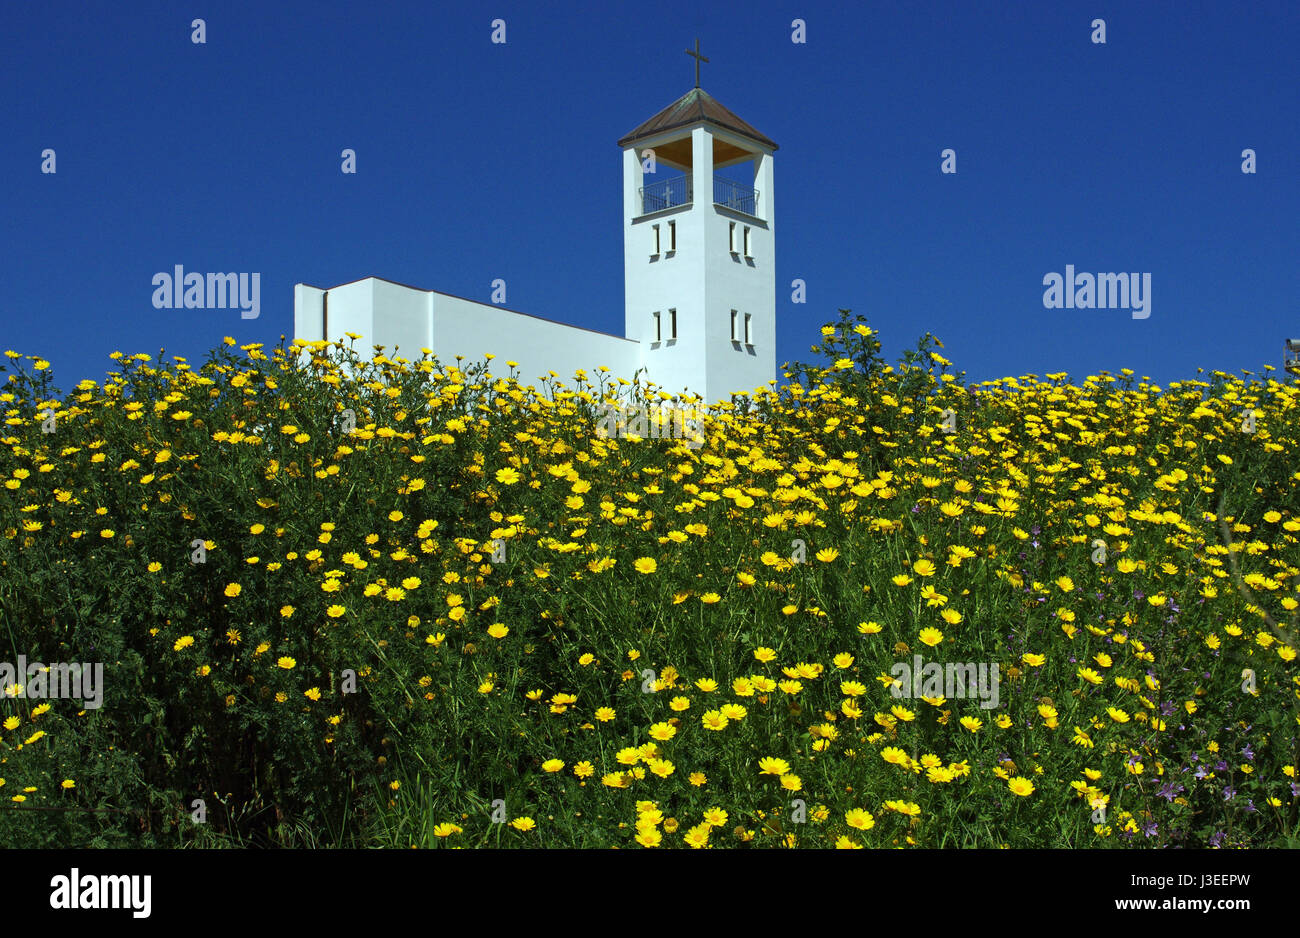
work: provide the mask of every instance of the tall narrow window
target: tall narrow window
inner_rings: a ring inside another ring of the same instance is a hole
[[[752,314],[746,313],[744,317],[744,326],[745,344],[752,345]]]
[[[736,222],[729,222],[729,249],[732,254],[737,253]]]
[[[670,324],[670,339],[677,339],[677,312],[675,308],[669,310]]]
[[[652,250],[652,256],[660,254],[660,226],[656,224],[652,226],[653,231]]]
[[[731,337],[732,342],[738,341],[738,311],[732,308],[730,315]]]
[[[668,221],[668,245],[667,250],[674,253],[677,249],[677,245],[675,221]]]
[[[662,341],[662,336],[661,317],[660,312],[656,311],[653,314],[655,338],[656,342]]]
[[[743,237],[744,256],[747,258],[752,258],[751,245],[751,230],[750,226],[744,226]]]

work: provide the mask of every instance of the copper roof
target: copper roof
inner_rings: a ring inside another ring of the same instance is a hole
[[[708,122],[776,150],[778,145],[735,114],[702,89],[697,86],[619,140],[617,145],[622,148],[637,140],[668,130],[695,124],[701,121]]]

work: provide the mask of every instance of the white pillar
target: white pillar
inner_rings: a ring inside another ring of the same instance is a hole
[[[767,221],[769,232],[773,230],[774,220],[773,154],[760,153],[754,158],[754,187],[758,192],[758,204],[755,210],[757,216]]]
[[[713,204],[713,142],[712,135],[703,125],[692,129],[692,171],[693,201],[696,206]]]
[[[634,144],[624,150],[624,227],[628,224],[630,220],[642,214],[639,192],[642,182],[641,164]]]

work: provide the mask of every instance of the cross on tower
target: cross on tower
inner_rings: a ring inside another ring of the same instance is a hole
[[[695,64],[695,87],[700,88],[699,67],[701,62],[708,62],[709,59],[700,55],[699,48],[699,41],[696,37],[695,44],[695,50],[685,50],[685,53],[692,56],[696,59]]]

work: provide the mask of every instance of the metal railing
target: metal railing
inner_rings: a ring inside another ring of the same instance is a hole
[[[1289,339],[1285,341],[1284,352],[1284,369],[1288,372],[1300,375],[1300,339]]]
[[[688,204],[692,202],[692,180],[689,174],[659,181],[640,188],[640,193],[642,204],[642,214],[648,214],[666,209]]]
[[[641,215],[690,204],[693,200],[692,176],[684,175],[655,182],[642,187],[638,190],[641,201]],[[753,187],[715,175],[713,189],[713,203],[756,217],[759,192]]]
[[[752,187],[735,181],[715,176],[714,181],[714,203],[751,215],[756,215],[756,205],[759,192]]]

